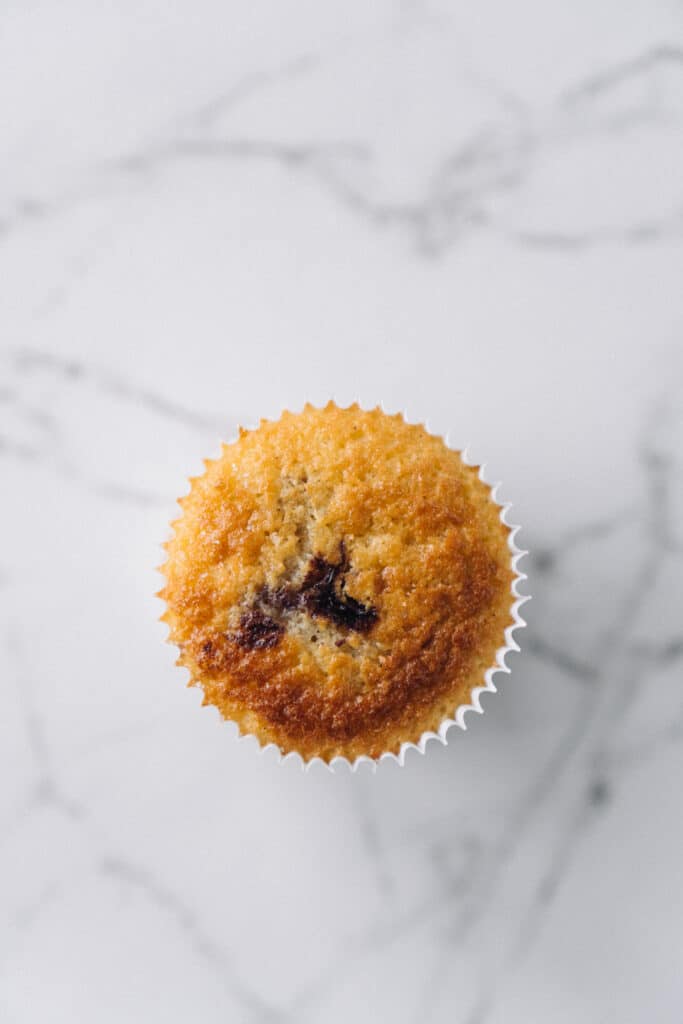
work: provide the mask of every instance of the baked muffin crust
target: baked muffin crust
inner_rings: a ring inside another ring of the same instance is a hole
[[[406,424],[401,416],[328,404],[323,410],[308,406],[239,435],[192,483],[167,548],[164,618],[193,684],[201,685],[205,700],[262,742],[275,742],[283,752],[298,751],[305,759],[380,755],[437,728],[481,684],[512,622],[513,584],[509,531],[477,470],[421,426]]]

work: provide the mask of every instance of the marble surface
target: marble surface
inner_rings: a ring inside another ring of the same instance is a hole
[[[371,1022],[475,1024],[674,1024],[683,1016],[683,289],[683,8],[677,2],[479,3],[130,3],[95,5],[5,4],[0,15],[0,455],[2,473],[0,799],[0,1019],[11,1024],[31,1022]],[[241,743],[185,685],[157,618],[159,547],[185,479],[239,422],[331,395],[410,409],[485,459],[522,524],[532,600],[511,674],[450,744],[371,773],[301,772]]]

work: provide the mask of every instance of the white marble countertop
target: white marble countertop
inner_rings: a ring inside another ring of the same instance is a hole
[[[2,475],[0,797],[0,1018],[10,1024],[157,1022],[476,1024],[679,1024],[683,1014],[683,294],[683,9],[678,2],[478,3],[133,3],[90,5],[8,4],[0,14],[0,453]],[[461,441],[502,480],[530,555],[528,626],[501,690],[450,744],[371,774],[304,773],[240,742],[185,684],[159,622],[156,567],[175,497],[236,423],[331,395],[408,408]]]

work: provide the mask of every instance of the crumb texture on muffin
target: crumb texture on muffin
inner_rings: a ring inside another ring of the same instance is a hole
[[[507,530],[476,467],[467,466],[441,439],[380,410],[342,409],[331,403],[321,410],[310,406],[240,434],[192,483],[167,548],[164,618],[193,684],[202,685],[206,701],[260,739],[307,758],[383,754],[436,728],[463,703],[494,661],[511,618],[513,572]]]

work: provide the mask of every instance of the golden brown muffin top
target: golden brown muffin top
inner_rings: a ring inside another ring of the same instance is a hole
[[[512,621],[512,567],[507,528],[478,471],[421,426],[406,424],[401,416],[328,404],[323,410],[308,406],[240,435],[191,485],[167,548],[164,618],[193,684],[201,684],[205,698],[245,731],[305,757],[376,757],[439,727],[483,680]]]

